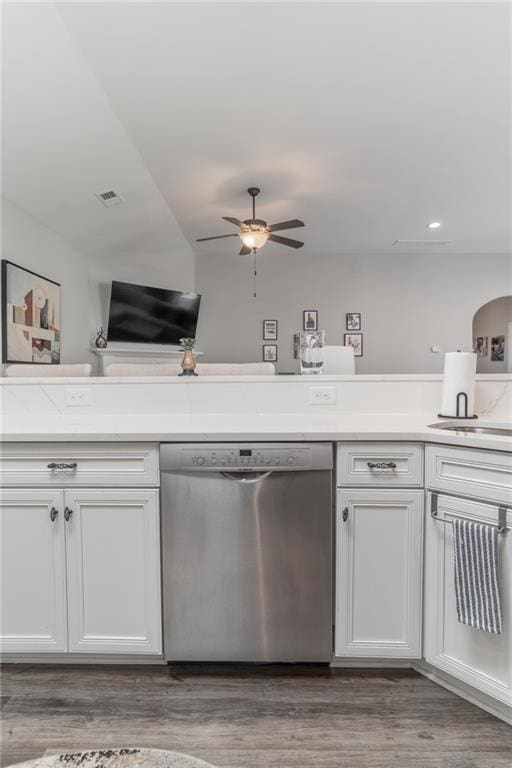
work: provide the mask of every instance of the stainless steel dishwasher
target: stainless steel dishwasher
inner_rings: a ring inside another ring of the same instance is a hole
[[[253,443],[241,444],[221,443],[217,444],[162,444],[160,456],[161,478],[164,626],[164,651],[166,660],[274,662],[319,662],[332,660],[332,483],[333,449],[330,443]]]

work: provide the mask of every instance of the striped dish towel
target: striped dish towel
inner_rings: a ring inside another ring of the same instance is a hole
[[[502,618],[498,574],[498,533],[496,527],[459,518],[455,518],[453,521],[454,537],[456,607],[459,622],[498,635],[502,630]]]

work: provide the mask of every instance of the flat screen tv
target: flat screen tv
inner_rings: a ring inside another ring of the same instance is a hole
[[[114,281],[112,281],[108,330],[108,341],[178,345],[181,338],[195,338],[201,295]]]

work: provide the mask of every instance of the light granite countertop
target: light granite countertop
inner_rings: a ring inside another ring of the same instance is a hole
[[[435,429],[427,426],[440,420],[433,414],[352,414],[250,413],[154,414],[95,414],[88,415],[24,414],[3,416],[0,435],[3,442],[104,441],[116,442],[129,441],[162,442],[269,441],[419,441],[512,452],[512,438],[507,436],[472,434]],[[483,426],[488,422],[478,421],[478,426]]]

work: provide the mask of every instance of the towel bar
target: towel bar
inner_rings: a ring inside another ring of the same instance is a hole
[[[431,492],[431,516],[436,522],[440,522],[453,526],[453,521],[438,517],[438,492]],[[498,523],[493,527],[497,527],[498,534],[505,534],[507,531],[507,506],[498,506]],[[444,492],[440,495],[477,502],[478,500],[460,495],[447,493]],[[489,524],[488,521],[477,521],[487,524]]]

